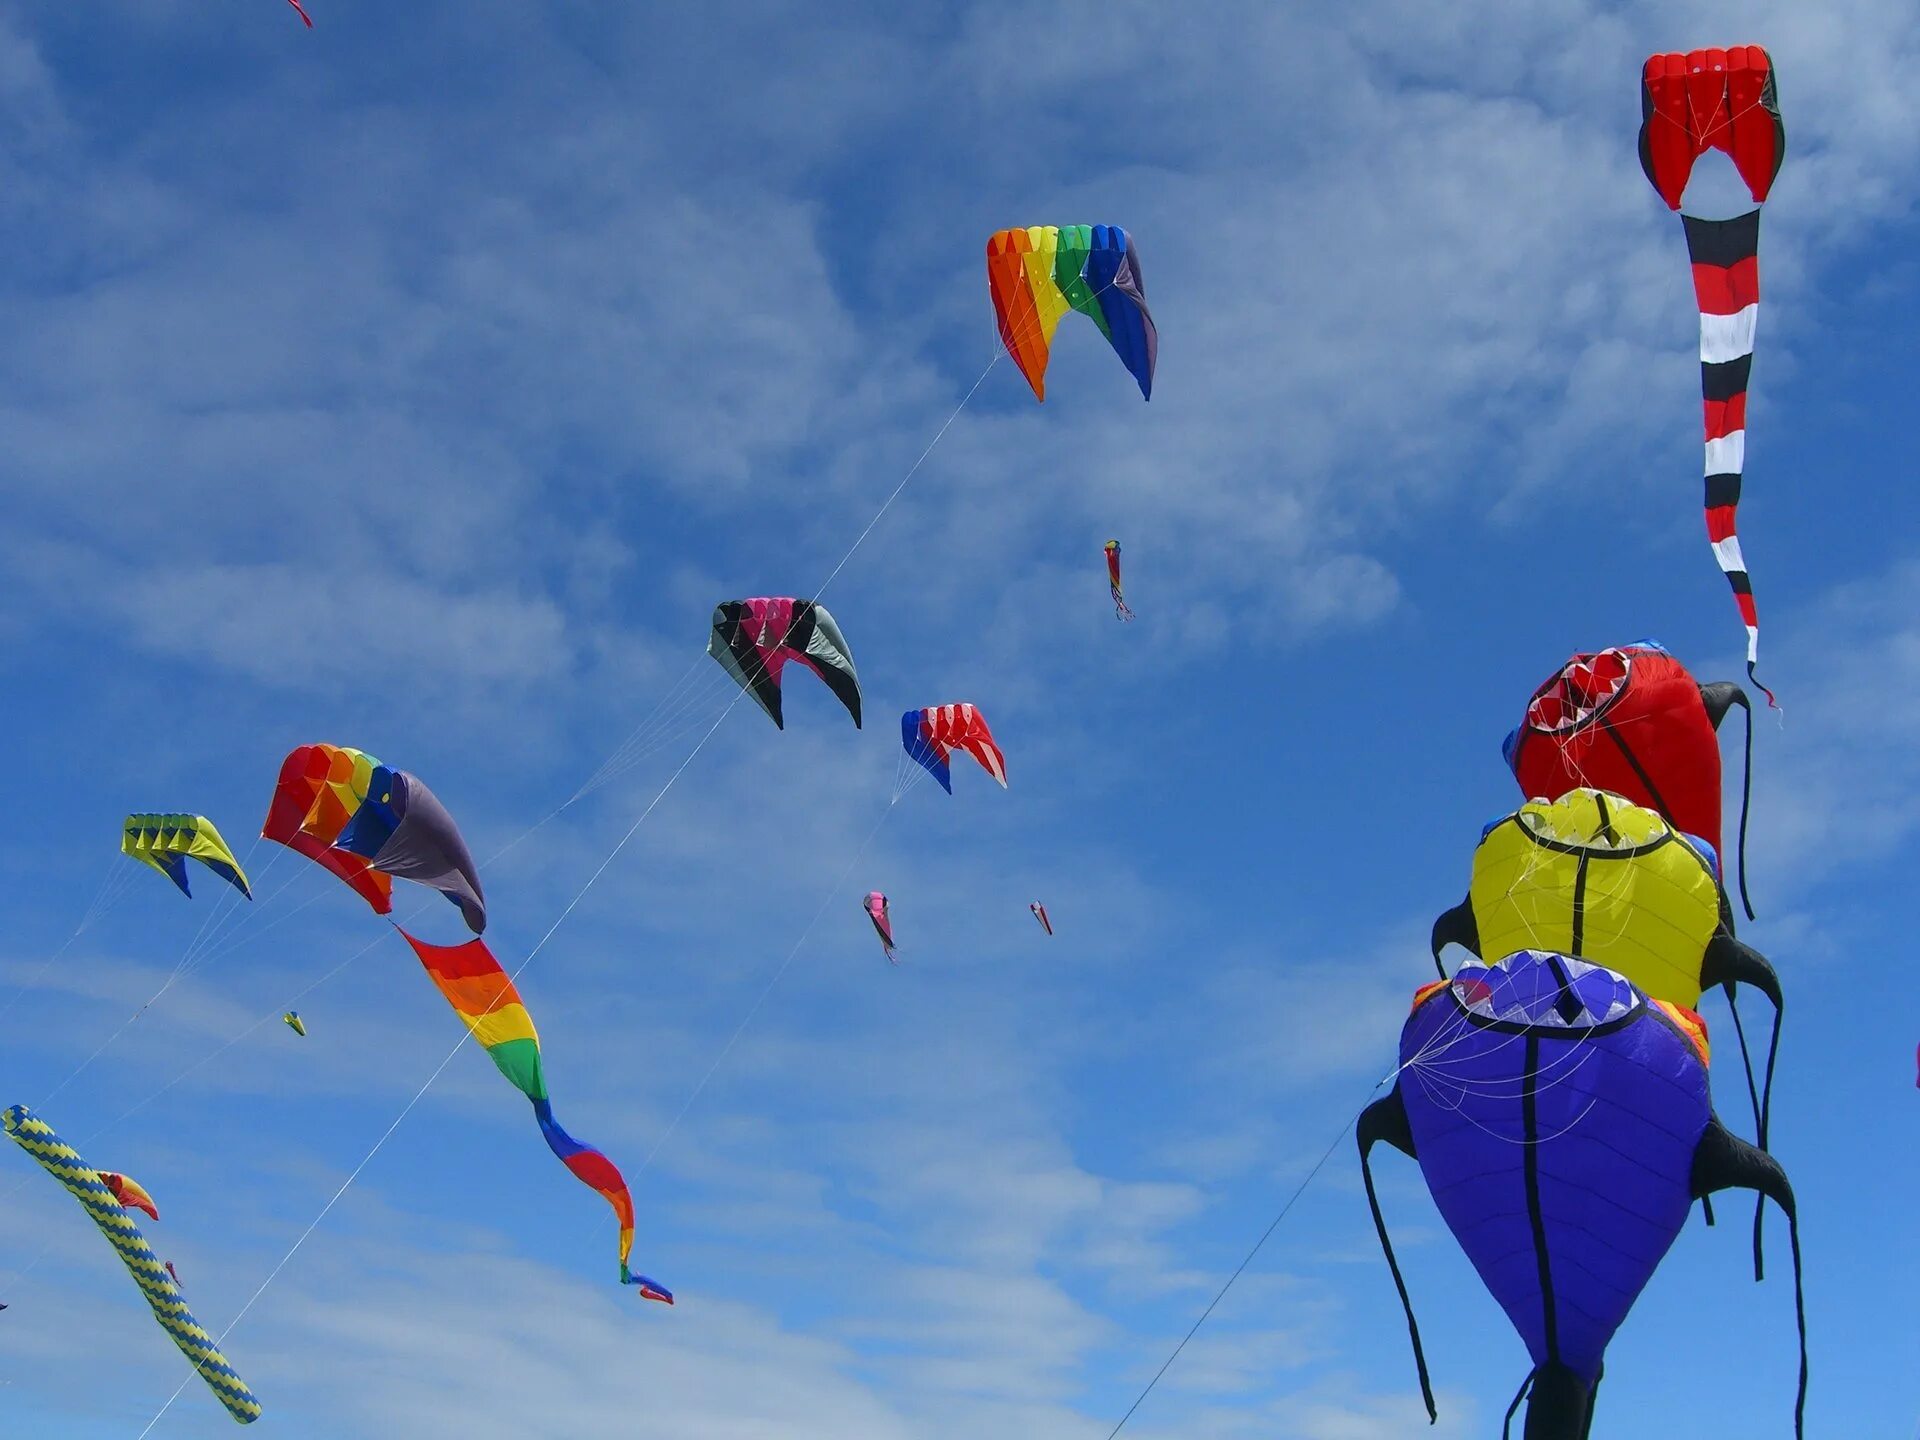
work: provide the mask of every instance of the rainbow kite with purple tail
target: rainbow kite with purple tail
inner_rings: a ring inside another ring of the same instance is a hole
[[[674,1304],[672,1292],[647,1277],[630,1271],[635,1219],[631,1195],[619,1169],[600,1152],[571,1138],[553,1117],[547,1090],[537,1032],[511,978],[479,938],[451,948],[427,944],[401,930],[430,977],[504,1076],[531,1101],[541,1130],[550,1149],[580,1181],[599,1192],[614,1209],[620,1228],[620,1282],[637,1285],[643,1298]]]

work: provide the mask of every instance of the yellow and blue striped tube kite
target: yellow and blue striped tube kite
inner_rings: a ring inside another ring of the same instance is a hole
[[[72,1193],[118,1253],[163,1328],[238,1423],[251,1423],[263,1413],[260,1403],[186,1305],[179,1288],[108,1184],[49,1126],[23,1105],[14,1105],[0,1115],[6,1134]]]

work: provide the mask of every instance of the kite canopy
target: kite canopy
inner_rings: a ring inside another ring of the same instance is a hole
[[[159,1217],[156,1204],[149,1193],[130,1177],[114,1172],[99,1171],[99,1176],[117,1202],[125,1208],[142,1210],[157,1222]]]
[[[994,740],[984,717],[973,704],[961,702],[907,711],[902,718],[902,736],[905,753],[932,774],[948,793],[952,793],[949,757],[958,749],[970,754],[1005,789],[1007,785],[1004,755]]]
[[[1401,1075],[1392,1093],[1365,1111],[1358,1129],[1366,1193],[1404,1304],[1407,1293],[1389,1243],[1366,1158],[1373,1144],[1384,1139],[1417,1160],[1442,1217],[1521,1337],[1534,1363],[1525,1433],[1529,1440],[1580,1440],[1587,1435],[1606,1346],[1683,1226],[1693,1200],[1735,1185],[1772,1197],[1789,1216],[1798,1285],[1799,1252],[1792,1190],[1775,1160],[1727,1132],[1714,1115],[1709,1092],[1705,1025],[1691,1010],[1647,998],[1620,974],[1554,952],[1524,950],[1490,965],[1477,963],[1418,992],[1400,1041]],[[1409,1325],[1430,1416],[1435,1408],[1410,1303]],[[1803,1310],[1801,1400],[1805,1384]]]
[[[459,908],[470,930],[482,933],[486,922],[483,892],[470,851],[446,809],[421,779],[386,766],[363,751],[322,744],[299,747],[285,759],[262,835],[296,850],[335,873],[382,915],[391,912],[391,877],[398,876],[437,889]]]
[[[1717,874],[1722,840],[1721,758],[1716,730],[1734,704],[1749,712],[1746,694],[1732,681],[1701,686],[1667,650],[1649,640],[1575,656],[1534,691],[1522,721],[1503,741],[1502,751],[1525,797],[1555,798],[1581,786],[1607,791],[1659,812],[1675,829],[1705,841],[1714,853]],[[1743,857],[1750,758],[1743,790],[1739,848]],[[1741,861],[1740,890],[1747,913],[1744,867]]]
[[[1552,801],[1534,800],[1485,828],[1474,854],[1468,899],[1435,921],[1435,957],[1452,940],[1482,956],[1496,957],[1532,947],[1560,950],[1621,973],[1652,997],[1693,1008],[1705,988],[1744,979],[1778,995],[1772,966],[1733,938],[1726,922],[1726,903],[1705,844],[1681,835],[1654,811],[1598,790],[1580,787]]]
[[[1457,942],[1479,957],[1496,957],[1527,949],[1549,949],[1584,959],[1620,974],[1653,999],[1697,1009],[1703,990],[1723,984],[1731,1000],[1736,983],[1750,983],[1773,1002],[1775,1016],[1763,1087],[1752,1092],[1757,1142],[1768,1145],[1770,1094],[1782,1015],[1781,987],[1771,963],[1732,935],[1725,898],[1704,845],[1679,834],[1657,813],[1603,792],[1583,787],[1550,802],[1537,800],[1486,827],[1474,855],[1468,898],[1434,921],[1433,950],[1437,967],[1444,944]]]
[[[1147,306],[1139,261],[1130,236],[1122,227],[1099,225],[1021,227],[995,232],[986,243],[987,273],[1000,338],[1039,400],[1044,400],[1044,381],[1053,336],[1061,318],[1071,310],[1089,316],[1138,383],[1144,399],[1150,396],[1157,355],[1157,332]]]
[[[1678,211],[1696,160],[1713,148],[1729,155],[1756,204],[1765,201],[1784,158],[1785,136],[1778,105],[1776,79],[1767,51],[1757,45],[1651,55],[1642,68],[1642,123],[1639,136],[1640,160],[1648,180],[1671,209]]]
[[[861,692],[849,647],[830,613],[818,603],[786,597],[757,597],[723,602],[714,608],[708,652],[783,730],[781,676],[789,659],[813,671],[846,707],[858,729],[861,723]]]
[[[334,848],[333,842],[366,795],[372,772],[379,762],[357,750],[322,743],[298,747],[285,757],[262,831],[263,837],[281,843],[328,869],[362,897],[378,915],[391,912],[391,877],[374,869],[362,856]]]
[[[194,858],[252,900],[249,880],[213,822],[202,815],[138,813],[129,815],[124,822],[122,852],[165,874],[185,895],[191,895],[185,859]]]
[[[887,897],[879,891],[868,892],[863,902],[863,907],[874,927],[889,961],[897,963],[890,917],[890,907]]]
[[[105,1178],[86,1164],[79,1154],[26,1106],[14,1105],[0,1115],[0,1125],[12,1139],[74,1196],[119,1256],[152,1310],[154,1317],[235,1420],[243,1425],[261,1417],[262,1406],[187,1306],[175,1278],[151,1250],[138,1227]]]
[[[476,868],[466,843],[448,812],[424,782],[406,772],[377,765],[371,775],[367,795],[333,842],[338,849],[363,857],[378,871],[437,889],[459,908],[470,930],[477,934],[485,930],[486,914]]]

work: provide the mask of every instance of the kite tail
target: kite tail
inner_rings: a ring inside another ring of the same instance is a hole
[[[156,1320],[238,1423],[249,1424],[263,1414],[261,1405],[189,1309],[175,1281],[149,1247],[138,1227],[98,1174],[55,1131],[25,1106],[15,1105],[0,1117],[7,1134],[73,1195],[115,1249],[149,1305]]]
[[[619,1254],[621,1283],[639,1285],[643,1297],[674,1304],[672,1293],[645,1276],[633,1274],[629,1267],[635,1224],[632,1198],[621,1172],[603,1153],[572,1138],[556,1121],[547,1098],[532,1098],[532,1103],[543,1137],[551,1150],[579,1181],[601,1194],[614,1210],[620,1227]]]
[[[1730,585],[1747,632],[1747,674],[1773,708],[1780,708],[1774,695],[1757,677],[1758,619],[1752,587],[1736,529],[1743,478],[1747,399],[1759,297],[1757,254],[1759,209],[1743,215],[1719,222],[1683,215],[1701,326],[1700,348],[1705,445],[1704,500],[1707,532],[1714,554]]]
[[[1131,621],[1135,618],[1134,614],[1125,603],[1119,590],[1115,588],[1111,591],[1116,611],[1116,618],[1125,621]]]

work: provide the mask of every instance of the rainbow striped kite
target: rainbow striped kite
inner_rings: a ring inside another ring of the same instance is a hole
[[[503,1075],[531,1101],[543,1136],[552,1151],[580,1181],[599,1192],[614,1209],[620,1228],[619,1258],[621,1283],[637,1285],[643,1298],[674,1304],[672,1293],[648,1277],[632,1273],[628,1266],[634,1238],[634,1207],[628,1187],[617,1167],[596,1149],[575,1140],[553,1119],[536,1029],[511,979],[481,939],[450,947],[425,943],[401,930],[431,978]]]
[[[1039,401],[1045,399],[1045,378],[1053,337],[1060,320],[1072,310],[1091,318],[1140,387],[1143,399],[1150,397],[1157,358],[1157,332],[1147,305],[1138,255],[1128,231],[1116,225],[1027,226],[997,231],[987,240],[986,259],[989,288],[1000,338]]]

